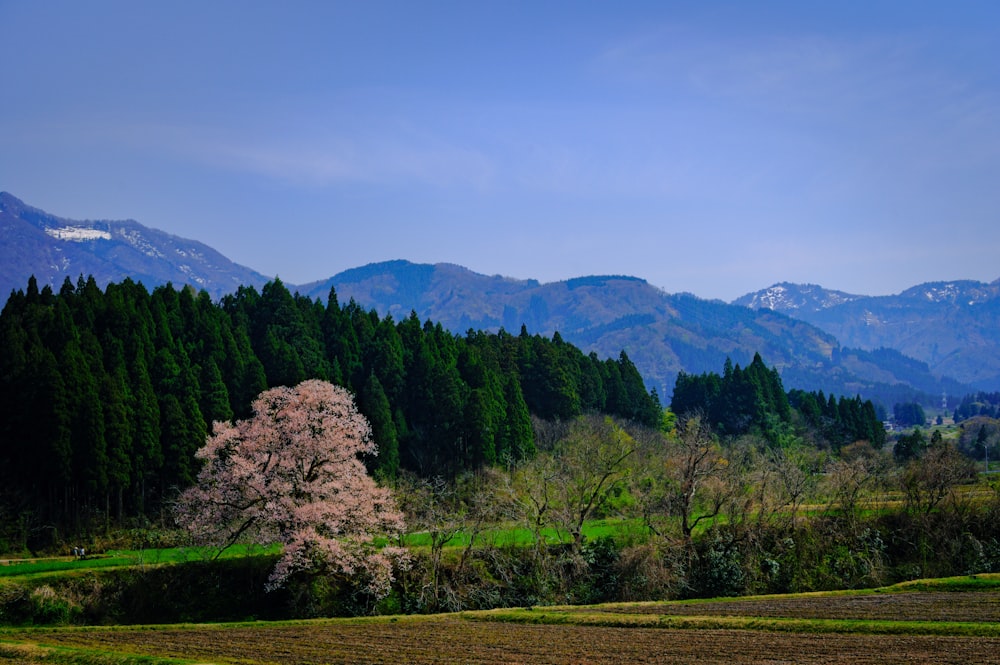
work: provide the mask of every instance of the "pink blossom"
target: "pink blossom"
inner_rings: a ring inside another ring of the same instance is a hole
[[[357,579],[377,596],[386,594],[393,579],[393,566],[406,564],[405,549],[375,546],[374,537],[399,535],[405,525],[389,489],[378,486],[367,473],[361,456],[378,454],[369,425],[346,390],[323,381],[308,380],[293,388],[279,387],[263,392],[253,403],[254,417],[231,424],[219,421],[196,457],[205,462],[196,485],[179,496],[176,518],[198,541],[224,548],[237,542],[284,543],[284,551],[270,577],[271,588],[279,587],[295,571],[337,571]]]

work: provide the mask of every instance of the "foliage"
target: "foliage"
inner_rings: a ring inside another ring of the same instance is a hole
[[[960,483],[972,480],[975,476],[974,465],[952,445],[939,441],[930,446],[916,459],[911,459],[901,472],[901,484],[907,509],[927,516],[946,499],[958,500],[953,491]]]
[[[539,435],[544,447],[536,458],[513,470],[512,485],[519,516],[534,535],[536,547],[544,547],[546,528],[553,528],[568,538],[574,555],[578,554],[584,539],[584,527],[589,519],[604,517],[617,505],[626,503],[626,485],[630,470],[629,461],[636,448],[634,439],[621,425],[606,417],[586,416],[576,419],[564,427],[554,441],[544,441],[547,437],[544,432]]]
[[[0,318],[0,388],[16,405],[20,390],[35,400],[0,418],[0,426],[40,449],[2,442],[1,538],[16,550],[41,541],[39,526],[54,526],[46,539],[57,544],[65,532],[133,523],[146,534],[144,515],[199,477],[179,502],[182,519],[219,547],[239,540],[285,544],[284,553],[255,558],[270,571],[275,616],[316,616],[394,610],[426,612],[466,608],[856,587],[927,575],[1000,570],[1000,491],[973,483],[972,469],[941,432],[904,434],[889,453],[877,409],[867,400],[781,389],[780,378],[757,357],[744,369],[727,362],[721,376],[682,377],[673,410],[662,411],[654,393],[646,393],[627,355],[605,361],[583,353],[560,338],[471,331],[461,338],[411,316],[398,323],[331,297],[326,305],[288,294],[277,281],[260,293],[244,289],[217,306],[194,292],[112,285],[105,294],[85,283],[13,297]],[[174,617],[205,616],[190,609],[198,589],[169,597],[167,572],[109,570],[84,574],[118,581],[102,589],[74,587],[75,561],[66,572],[4,578],[13,607],[29,620],[91,622],[129,599],[120,615],[154,617],[148,598],[176,599]],[[995,444],[995,421],[978,415],[959,432],[958,447],[970,453]],[[415,565],[389,582],[380,558],[397,551],[386,544],[410,545]],[[370,476],[396,488],[415,534],[402,535],[398,513]],[[254,573],[245,606],[259,609],[267,576]],[[295,388],[265,388],[278,377],[306,380]],[[205,444],[208,415],[219,421]],[[44,436],[28,427],[28,414],[40,424]],[[191,562],[187,570],[224,562]]]
[[[678,437],[674,441],[674,452],[668,459],[666,466],[669,487],[668,514],[679,517],[681,533],[686,542],[691,542],[694,529],[704,520],[712,520],[719,514],[730,495],[732,487],[725,482],[723,475],[728,463],[717,440],[709,428],[697,416],[683,420]]]
[[[975,416],[961,422],[959,426],[959,436],[956,444],[961,451],[972,459],[981,460],[1000,460],[1000,420],[983,416]]]
[[[908,402],[908,403],[896,403],[893,408],[893,416],[897,425],[904,428],[916,426],[924,426],[927,419],[923,407],[918,403]]]
[[[488,473],[481,476],[466,476],[453,483],[447,483],[443,478],[423,479],[410,475],[403,475],[398,485],[402,507],[407,517],[407,523],[418,532],[405,539],[406,544],[412,546],[418,543],[429,550],[425,564],[420,567],[423,573],[419,587],[418,606],[429,610],[449,608],[453,602],[449,595],[441,592],[448,587],[442,583],[443,557],[445,546],[462,546],[458,569],[463,569],[484,528],[502,519],[506,508]]]
[[[290,292],[277,278],[260,291],[243,287],[214,304],[207,293],[165,285],[151,292],[131,279],[99,289],[93,277],[74,282],[67,279],[58,293],[30,279],[26,290],[13,293],[0,314],[0,397],[7,406],[0,418],[0,541],[6,551],[62,548],[68,537],[87,539],[114,526],[142,526],[159,518],[178,492],[191,484],[200,469],[194,456],[213,422],[249,417],[253,398],[266,389],[310,379],[327,380],[357,394],[359,409],[370,421],[382,454],[367,461],[377,478],[392,479],[402,470],[451,478],[489,466],[516,463],[535,454],[530,414],[567,420],[595,411],[653,426],[662,418],[656,392],[648,392],[628,355],[601,360],[553,336],[474,332],[459,337],[412,314],[398,322],[350,302],[341,305],[332,289],[325,304]]]
[[[430,612],[498,607],[593,602],[600,600],[658,600],[731,594],[782,593],[868,587],[928,576],[975,573],[977,579],[951,583],[956,589],[996,586],[988,571],[1000,571],[1000,546],[995,538],[1000,522],[1000,493],[968,501],[941,500],[930,513],[900,510],[855,510],[850,516],[842,512],[839,498],[830,496],[828,509],[794,522],[772,514],[762,522],[718,520],[708,529],[694,532],[690,546],[672,536],[662,537],[633,528],[606,529],[600,537],[590,524],[581,548],[574,554],[571,542],[550,540],[539,547],[510,536],[481,533],[478,538],[442,546],[438,564],[436,597],[427,587],[432,572],[429,545],[413,549],[414,566],[399,575],[389,596],[377,605],[344,578],[292,578],[285,588],[268,593],[263,590],[278,554],[243,556],[218,561],[192,560],[180,565],[95,570],[89,573],[6,579],[0,585],[0,621],[42,621],[44,616],[81,623],[231,620],[365,614],[375,611]],[[485,489],[462,484],[446,499],[465,505]],[[865,505],[872,506],[881,486],[867,483]],[[887,459],[871,450],[872,459],[858,453],[848,461]],[[45,614],[61,607],[71,610],[69,614]],[[48,587],[34,595],[43,603],[29,601],[35,588]],[[487,481],[505,486],[502,476]]]
[[[269,584],[279,588],[295,571],[335,571],[350,575],[363,575],[372,594],[383,595],[389,591],[394,563],[405,559],[405,552],[395,547],[376,548],[373,542],[375,535],[402,533],[403,520],[388,489],[378,487],[367,473],[360,456],[378,454],[367,421],[358,412],[350,395],[343,389],[318,380],[308,380],[293,388],[280,387],[263,392],[253,405],[254,417],[231,424],[218,422],[213,435],[196,455],[205,462],[196,485],[185,491],[178,500],[177,519],[198,541],[224,548],[242,539],[261,544],[282,542],[285,549],[272,574]]]
[[[893,449],[893,453],[897,461],[904,462],[915,459],[923,455],[927,448],[928,442],[921,429],[917,426],[911,433],[900,435],[897,439]]]
[[[842,396],[838,399],[833,395],[825,396],[822,391],[812,392],[794,390],[789,393],[790,403],[802,416],[806,423],[817,429],[836,451],[857,441],[866,441],[874,448],[881,449],[886,441],[886,434],[876,408],[870,400],[862,400],[859,395],[852,398]]]
[[[990,392],[980,391],[980,392],[964,396],[960,403],[956,408],[954,412],[954,419],[956,423],[965,420],[978,416],[982,416],[990,418],[997,418],[1000,413],[1000,392]]]
[[[682,417],[698,415],[717,435],[731,439],[748,434],[762,436],[774,445],[785,445],[792,439],[793,409],[835,449],[859,440],[867,441],[877,449],[884,445],[886,436],[875,405],[869,399],[824,396],[823,391],[813,392],[793,390],[786,394],[777,371],[766,367],[758,353],[745,370],[727,360],[722,375],[707,373],[695,376],[682,373],[678,375],[671,404],[671,411]]]
[[[779,376],[776,370],[767,368],[759,354],[755,354],[752,362],[744,370],[727,359],[722,376],[712,373],[693,376],[682,372],[677,378],[670,409],[680,417],[699,413],[703,414],[707,424],[721,435],[734,436],[755,432],[776,443],[780,435],[780,424],[790,420],[790,406]]]

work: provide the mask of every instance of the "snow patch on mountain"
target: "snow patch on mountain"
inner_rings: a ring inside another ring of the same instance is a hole
[[[145,239],[139,231],[135,230],[126,231],[124,229],[121,233],[124,240],[130,245],[147,256],[159,259],[165,258],[164,253],[151,243]]]
[[[959,288],[953,283],[949,283],[937,288],[929,288],[923,293],[928,301],[933,302],[954,301],[960,292]]]
[[[874,313],[869,310],[865,310],[862,315],[862,320],[865,326],[877,326],[884,325],[886,322],[882,320]]]
[[[107,231],[85,227],[60,227],[58,228],[46,228],[45,231],[49,236],[61,240],[80,242],[95,240],[111,240],[111,234]]]
[[[861,297],[842,292],[830,290],[816,285],[803,284],[780,283],[737,299],[734,303],[754,309],[768,309],[781,312],[788,312],[800,310],[817,311],[853,301]]]
[[[968,280],[926,283],[909,289],[900,295],[906,298],[917,299],[930,303],[947,303],[962,304],[969,306],[993,300],[1000,296],[1000,291],[995,284],[989,284]]]

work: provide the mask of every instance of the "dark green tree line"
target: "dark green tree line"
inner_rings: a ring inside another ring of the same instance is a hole
[[[682,417],[698,414],[719,434],[725,436],[737,436],[753,432],[776,442],[782,424],[790,421],[790,405],[777,370],[767,368],[759,354],[755,354],[751,363],[744,369],[727,359],[721,376],[712,372],[699,375],[679,374],[676,381],[671,406],[674,413]]]
[[[862,400],[859,395],[852,398],[842,396],[838,399],[831,394],[828,398],[822,391],[807,392],[800,390],[792,390],[789,395],[791,403],[809,425],[817,429],[835,450],[858,441],[868,441],[875,449],[880,449],[886,444],[886,433],[882,423],[883,419],[874,404],[869,400]]]
[[[722,375],[710,372],[700,375],[678,374],[670,409],[679,417],[698,416],[721,436],[734,437],[746,434],[757,434],[774,443],[779,443],[782,434],[792,423],[793,410],[797,411],[805,423],[819,432],[837,451],[843,446],[861,440],[868,441],[874,448],[882,448],[887,438],[876,408],[870,400],[863,401],[859,396],[853,398],[825,396],[822,391],[808,392],[796,389],[786,393],[776,368],[767,368],[759,354],[755,354],[753,361],[744,369],[726,360]]]
[[[954,419],[956,423],[965,420],[979,416],[983,416],[991,418],[997,418],[1000,413],[1000,392],[990,392],[980,391],[976,393],[964,396],[959,405],[954,412]]]
[[[214,304],[207,293],[165,285],[151,291],[129,279],[100,290],[93,277],[67,280],[57,293],[31,279],[26,290],[12,293],[0,315],[0,398],[5,406],[0,422],[0,496],[35,529],[74,531],[126,520],[154,518],[165,502],[191,483],[198,470],[193,454],[204,442],[214,421],[247,417],[251,400],[267,388],[315,378],[332,381],[351,390],[372,426],[381,454],[368,461],[373,473],[392,478],[403,468],[422,474],[451,476],[480,467],[522,459],[535,454],[530,415],[566,421],[586,412],[602,412],[651,426],[659,421],[661,409],[657,396],[646,391],[640,375],[625,353],[613,360],[585,354],[559,337],[471,331],[461,337],[413,314],[398,322],[362,308],[352,300],[342,306],[332,289],[326,303],[293,294],[277,279],[260,290],[243,287]]]

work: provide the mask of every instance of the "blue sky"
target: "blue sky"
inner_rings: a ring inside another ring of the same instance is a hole
[[[458,263],[478,272],[550,281],[591,274],[634,274],[665,290],[727,300],[785,279],[863,294],[892,294],[923,281],[1000,278],[1000,4],[987,2],[646,2],[47,2],[0,0],[0,188],[50,212],[77,219],[135,219],[146,225],[205,242],[235,261],[293,284],[319,280],[351,267],[389,259]]]

